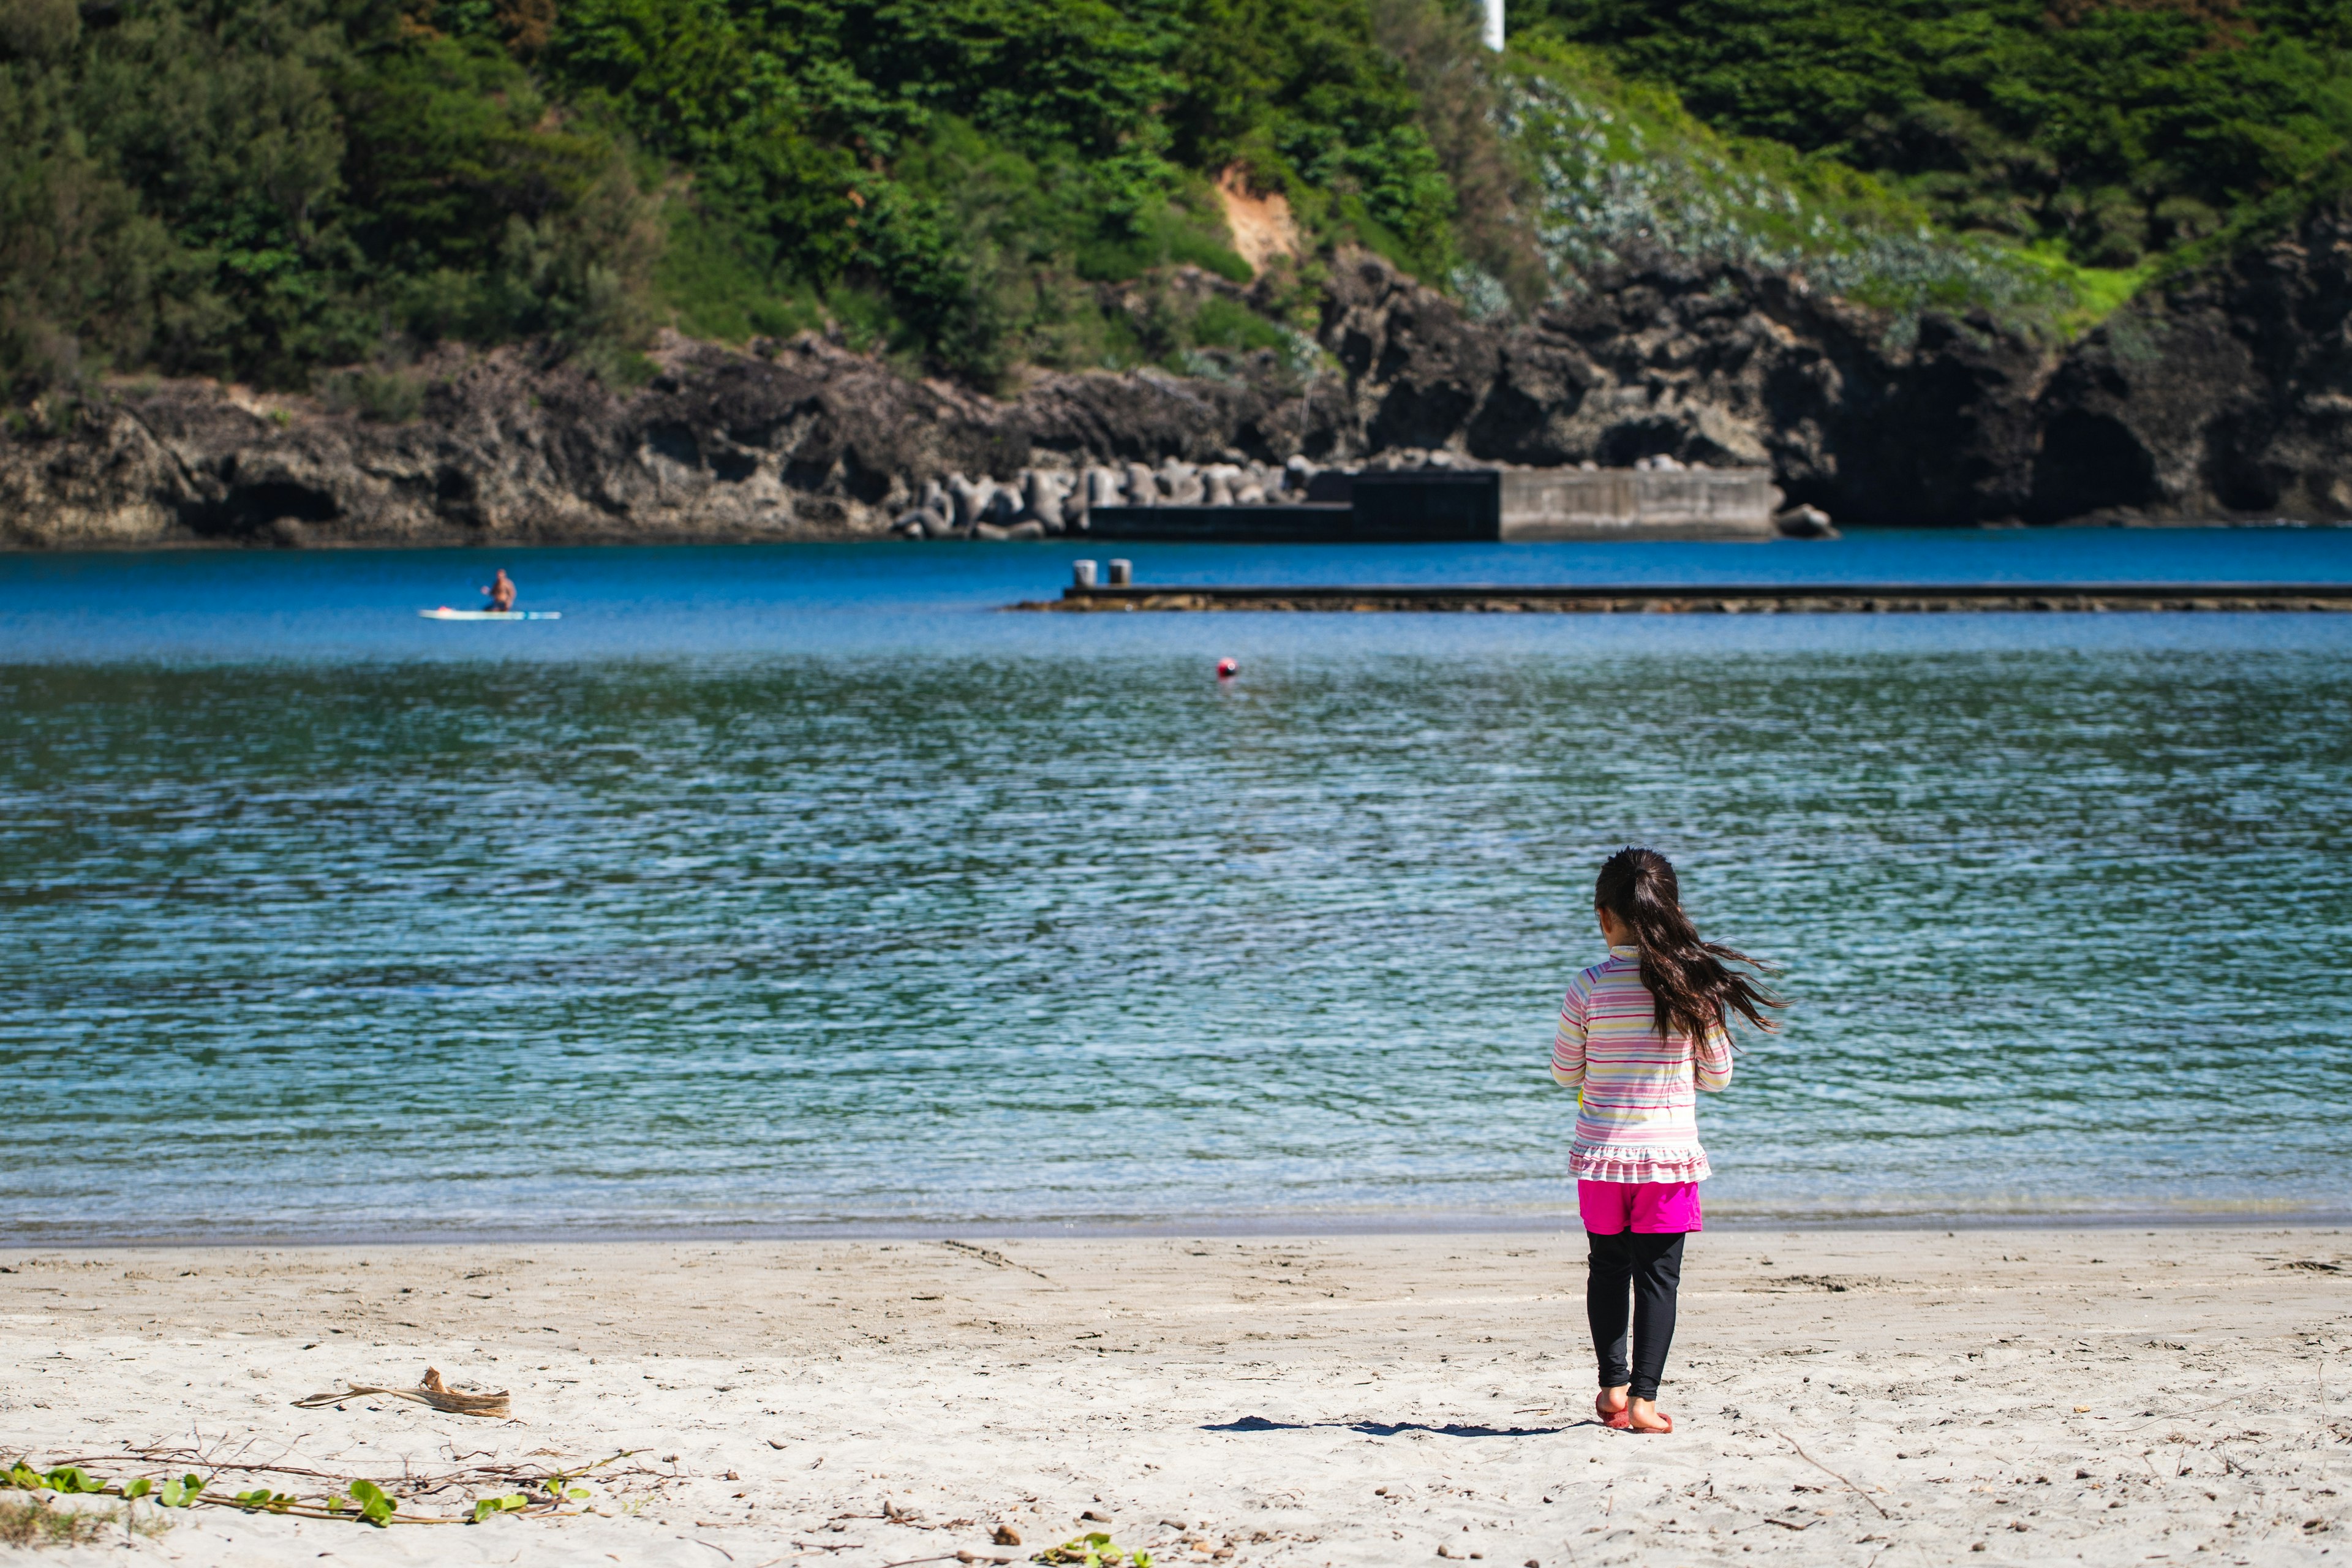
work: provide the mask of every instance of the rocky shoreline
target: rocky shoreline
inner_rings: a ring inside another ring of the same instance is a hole
[[[1373,256],[1343,254],[1324,287],[1317,366],[1297,367],[1271,351],[1206,358],[1203,373],[1034,373],[1004,398],[915,379],[815,336],[736,351],[670,337],[655,348],[658,374],[642,389],[614,393],[578,368],[519,348],[445,356],[415,369],[414,416],[393,420],[206,382],[121,382],[0,431],[0,549],[52,550],[196,546],[429,546],[877,538],[908,533],[1044,534],[1116,485],[1164,496],[1302,492],[1318,469],[1402,461],[1622,467],[1653,461],[1769,468],[1791,502],[1852,523],[2347,520],[2352,501],[2352,215],[2330,206],[2273,242],[2143,296],[2062,353],[2029,342],[1980,317],[1927,316],[1907,334],[1874,311],[1809,289],[1802,278],[1662,258],[1613,272],[1522,322],[1481,323]],[[1247,291],[1203,275],[1202,289]]]

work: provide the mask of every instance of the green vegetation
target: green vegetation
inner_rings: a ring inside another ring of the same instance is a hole
[[[1322,260],[1340,242],[1366,244],[1487,317],[1528,306],[1633,242],[1803,271],[1813,283],[1896,311],[1973,306],[2061,335],[2113,309],[2165,255],[2207,254],[2342,174],[2352,128],[2351,0],[1521,0],[1515,51],[1497,65],[1477,47],[1468,0],[0,0],[0,374],[27,432],[71,414],[71,389],[100,373],[206,374],[316,391],[330,405],[378,420],[414,417],[424,390],[411,365],[436,342],[535,341],[626,382],[657,327],[738,342],[813,328],[986,386],[1019,364],[1221,366],[1221,354],[1270,349],[1298,364]],[[1250,282],[1224,221],[1220,179],[1285,198],[1306,243],[1241,305],[1181,270]]]
[[[382,1527],[446,1521],[431,1514],[400,1512],[401,1500],[376,1483],[362,1478],[308,1495],[259,1486],[224,1496],[194,1472],[159,1481],[152,1478],[103,1479],[74,1465],[38,1469],[21,1457],[0,1470],[0,1490],[32,1494],[26,1499],[0,1496],[0,1544],[77,1543],[96,1539],[102,1526],[119,1524],[136,1534],[159,1535],[167,1526],[135,1510],[142,1500],[165,1510],[207,1506]],[[626,1451],[570,1471],[502,1468],[501,1480],[522,1489],[474,1499],[470,1517],[474,1524],[509,1511],[541,1517],[592,1500],[593,1493],[581,1482],[591,1473],[630,1455]],[[124,1511],[101,1513],[51,1508],[52,1496],[105,1496],[124,1500]],[[316,1472],[289,1472],[312,1480]]]
[[[1508,75],[1507,125],[1533,168],[1535,193],[1530,204],[1539,248],[1560,289],[1573,290],[1585,271],[1648,249],[1797,273],[1811,286],[1892,312],[1898,333],[1912,330],[1921,310],[1983,309],[2011,325],[2058,340],[2115,309],[2137,288],[2144,271],[2094,268],[2076,263],[2053,244],[2032,246],[1945,229],[1917,198],[1839,162],[1766,140],[1721,136],[1696,121],[1669,91],[1617,79],[1594,52],[1538,36],[1517,52]]]
[[[29,1492],[25,1498],[0,1496],[0,1544],[12,1547],[68,1546],[96,1543],[120,1530],[126,1544],[139,1537],[156,1538],[170,1529],[165,1521],[135,1510],[136,1500],[156,1492],[152,1481],[142,1479],[125,1486],[96,1480],[79,1467],[59,1467],[45,1472],[36,1471],[20,1458],[0,1471],[0,1489]],[[100,1510],[53,1507],[53,1496],[72,1496],[81,1494],[119,1496],[126,1500],[123,1510]],[[202,1484],[190,1475],[186,1483],[199,1490]]]
[[[1178,262],[1243,279],[1212,180],[1230,167],[1259,192],[1280,192],[1316,241],[1355,239],[1440,279],[1457,263],[1450,184],[1399,62],[1377,47],[1364,0],[5,0],[0,14],[0,132],[15,153],[0,169],[0,367],[22,384],[136,365],[303,385],[317,367],[378,362],[378,379],[346,395],[371,407],[400,395],[382,375],[433,340],[543,339],[622,376],[654,325],[736,340],[825,323],[927,365],[987,382],[1013,363],[1117,363],[1194,347],[1148,286],[1139,311],[1106,286],[1147,283]]]
[[[1524,23],[1595,50],[1626,76],[1673,88],[1694,114],[1720,132],[1773,140],[1880,175],[1953,229],[2053,244],[2076,263],[2105,269],[2135,268],[2151,255],[2214,233],[2237,208],[2311,183],[2352,143],[2352,5],[2344,0],[1522,0]]]
[[[1150,1552],[1139,1549],[1131,1551],[1116,1547],[1108,1533],[1093,1532],[1034,1553],[1032,1560],[1040,1563],[1076,1565],[1080,1568],[1151,1568],[1153,1558]]]
[[[100,1542],[125,1525],[122,1517],[115,1510],[100,1511],[50,1507],[41,1500],[0,1499],[0,1545],[16,1548],[87,1545]],[[162,1532],[156,1524],[142,1521],[135,1529],[137,1533],[152,1535]]]

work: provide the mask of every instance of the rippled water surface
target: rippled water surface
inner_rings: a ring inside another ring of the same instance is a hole
[[[1543,1070],[1559,988],[1601,952],[1586,910],[1597,860],[1627,840],[1668,849],[1705,927],[1786,964],[1787,1034],[1750,1044],[1730,1092],[1702,1106],[1717,1216],[2352,1212],[2352,1021],[2342,958],[2352,934],[2352,616],[1006,616],[992,606],[1056,588],[1075,551],[1051,546],[520,552],[500,558],[558,624],[431,625],[417,606],[471,602],[488,559],[445,553],[0,559],[0,1039],[11,1118],[0,1148],[0,1232],[19,1237],[751,1231],[852,1224],[1365,1224],[1560,1215],[1572,1100]],[[2089,533],[1872,536],[1823,546],[1343,551],[1133,548],[1143,576],[1199,581],[2334,579],[2352,578],[2352,533]]]

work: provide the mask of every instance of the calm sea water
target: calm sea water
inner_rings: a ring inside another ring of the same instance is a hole
[[[1785,964],[1786,1034],[1749,1044],[1732,1091],[1702,1106],[1717,1217],[2351,1215],[2352,616],[1013,616],[993,606],[1057,590],[1073,548],[897,546],[0,559],[0,1236],[46,1237],[732,1232],[960,1225],[1336,1226],[1561,1219],[1572,1100],[1543,1070],[1559,986],[1601,952],[1587,910],[1597,861],[1631,840],[1674,854],[1704,927]],[[1145,579],[1205,581],[2352,579],[2352,531],[1867,535],[1833,544],[1345,550],[1130,547]],[[555,624],[432,625],[416,608],[465,603],[501,562]]]

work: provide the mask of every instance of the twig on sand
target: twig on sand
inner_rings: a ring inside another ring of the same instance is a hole
[[[383,1491],[414,1501],[451,1491],[475,1495],[486,1489],[552,1495],[575,1481],[634,1456],[634,1451],[624,1451],[567,1469],[535,1464],[470,1465],[448,1471],[420,1473],[404,1464],[399,1473],[365,1478]],[[248,1443],[228,1455],[213,1447],[127,1447],[120,1452],[82,1456],[64,1462],[77,1467],[113,1468],[126,1464],[180,1471],[206,1471],[208,1486],[232,1475],[257,1478],[283,1476],[327,1481],[331,1492],[348,1488],[345,1473],[242,1458],[254,1446]],[[656,1486],[665,1477],[639,1464],[628,1476],[655,1476]]]
[[[1029,1266],[1011,1259],[999,1252],[953,1239],[942,1239],[939,1245],[972,1256],[995,1267],[1017,1268],[1052,1283],[1050,1277]]]
[[[700,1545],[718,1552],[730,1563],[734,1562],[732,1555],[722,1548],[709,1542],[702,1541],[698,1538],[686,1538],[692,1541],[692,1543]]]
[[[122,1452],[73,1457],[60,1462],[78,1467],[106,1466],[134,1460],[176,1468],[193,1467],[225,1473],[292,1476],[341,1482],[342,1474],[294,1466],[239,1463],[222,1458],[201,1448],[143,1447],[125,1448]],[[405,1477],[391,1479],[379,1483],[388,1489],[397,1486],[405,1489]]]
[[[297,1407],[312,1408],[365,1396],[389,1396],[421,1404],[444,1412],[494,1418],[510,1418],[509,1395],[506,1391],[474,1394],[446,1388],[436,1369],[427,1367],[421,1385],[412,1390],[373,1385],[350,1384],[345,1391],[315,1394],[293,1402]]]
[[[950,1562],[978,1563],[1005,1564],[1013,1562],[1013,1556],[999,1554],[981,1554],[966,1549],[956,1552],[934,1556],[905,1560],[883,1565],[883,1568],[915,1568],[915,1565]]]
[[[2156,1423],[2169,1420],[2188,1420],[2189,1415],[2204,1415],[2205,1411],[2217,1411],[2224,1405],[2234,1405],[2245,1394],[2230,1394],[2230,1399],[2217,1399],[2208,1405],[2199,1405],[2192,1411],[2173,1411],[2170,1415],[2157,1415],[2154,1420],[2143,1420],[2137,1427],[2124,1427],[2124,1432],[2138,1432],[2139,1427],[2155,1427]]]
[[[1791,1437],[1775,1428],[1775,1434],[1787,1442],[1805,1461],[1842,1482],[1873,1507],[1882,1519],[1892,1519],[1888,1512],[1872,1495],[1847,1478],[1813,1458]]]

